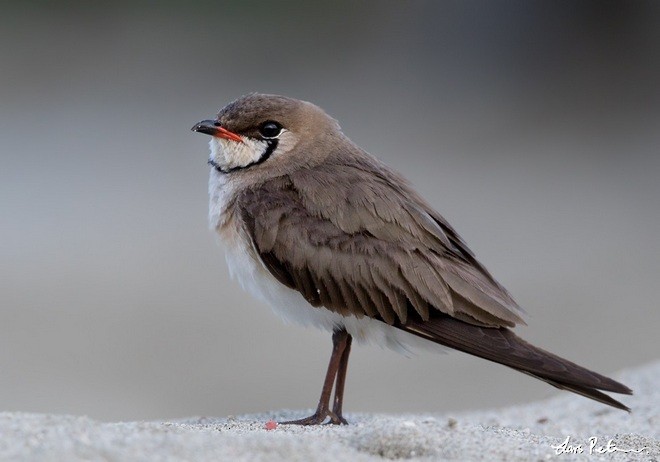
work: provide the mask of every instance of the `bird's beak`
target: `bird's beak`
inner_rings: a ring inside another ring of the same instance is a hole
[[[241,136],[222,127],[213,120],[204,120],[192,126],[191,130],[197,132],[238,142],[243,142]]]

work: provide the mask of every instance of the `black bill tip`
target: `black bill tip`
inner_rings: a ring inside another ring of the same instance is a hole
[[[191,129],[192,131],[210,135],[215,135],[218,131],[218,127],[215,121],[211,120],[204,120],[194,125]]]

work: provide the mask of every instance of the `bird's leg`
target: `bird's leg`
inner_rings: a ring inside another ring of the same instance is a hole
[[[335,424],[349,424],[343,417],[342,413],[343,399],[348,363],[352,340],[351,335],[347,334],[346,344],[340,360],[339,367],[337,373],[335,385],[335,390],[333,406],[330,423]]]
[[[346,354],[346,360],[342,362],[347,345],[350,345],[350,336],[344,328],[333,331],[333,351],[329,363],[321,395],[316,412],[312,415],[303,419],[283,422],[280,424],[309,425],[318,425],[325,421],[327,417],[331,416],[331,423],[337,424],[346,423],[343,419],[337,418],[334,412],[330,410],[329,405],[332,390],[336,377],[339,383],[338,371],[343,368],[343,374],[345,377],[348,354]],[[342,395],[343,393],[343,384],[344,380],[342,378],[341,383]],[[341,412],[341,398],[340,401],[339,409]],[[343,367],[339,367],[344,363],[346,363]]]

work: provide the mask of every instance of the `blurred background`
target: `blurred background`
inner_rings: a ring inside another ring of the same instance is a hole
[[[283,94],[315,102],[339,120],[349,137],[405,175],[460,232],[481,260],[529,313],[529,326],[517,330],[526,340],[606,374],[657,359],[660,351],[658,293],[660,262],[660,3],[651,1],[520,1],[220,2],[3,2],[0,22],[0,410],[84,414],[102,420],[164,419],[195,415],[218,416],[316,405],[331,348],[330,334],[284,324],[229,279],[222,252],[207,224],[207,139],[189,128],[240,95],[254,91]],[[357,347],[350,362],[345,409],[349,411],[436,412],[508,405],[552,396],[555,389],[513,371],[457,352],[446,355],[422,353],[411,359],[374,347]]]

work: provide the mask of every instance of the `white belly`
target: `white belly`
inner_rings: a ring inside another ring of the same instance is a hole
[[[209,215],[211,227],[218,232],[225,251],[226,260],[232,277],[237,279],[245,290],[272,307],[273,311],[285,322],[315,327],[331,332],[342,327],[360,343],[368,343],[392,349],[407,356],[412,354],[415,349],[419,348],[446,351],[442,346],[395,328],[383,322],[366,317],[343,316],[321,307],[312,307],[300,293],[285,286],[275,279],[257,257],[247,236],[243,235],[237,223],[228,223],[232,218],[226,216],[225,204],[231,192],[224,176],[212,171],[209,185],[210,201]]]

